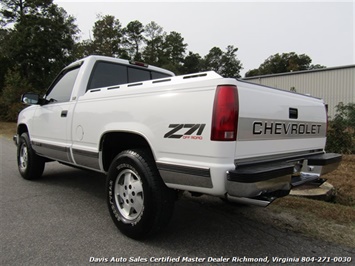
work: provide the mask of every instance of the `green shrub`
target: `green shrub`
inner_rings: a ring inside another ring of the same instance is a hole
[[[331,121],[329,121],[327,139],[326,150],[329,152],[335,152],[345,154],[355,154],[355,103],[350,103],[346,105],[339,103],[336,107],[336,113],[335,118]]]
[[[5,86],[1,92],[0,103],[0,120],[2,121],[13,122],[17,120],[17,117],[20,111],[26,106],[20,103],[21,95],[26,92],[33,91],[30,85],[23,79],[21,77],[18,71],[8,71],[5,77]]]

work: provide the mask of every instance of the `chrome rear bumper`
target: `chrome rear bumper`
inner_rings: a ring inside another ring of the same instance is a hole
[[[289,160],[285,162],[280,161],[276,162],[245,165],[238,167],[234,170],[227,172],[227,181],[226,186],[227,192],[226,196],[228,200],[262,206],[266,206],[278,197],[286,196],[292,188],[312,181],[319,180],[321,176],[334,170],[338,167],[342,159],[342,155],[333,153],[310,156],[306,158],[298,158],[294,160]]]

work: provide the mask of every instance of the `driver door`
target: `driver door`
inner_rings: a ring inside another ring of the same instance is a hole
[[[73,161],[70,154],[71,138],[71,124],[73,116],[73,112],[76,101],[71,101],[71,95],[79,70],[78,66],[77,68],[64,70],[57,78],[48,91],[45,97],[47,103],[38,107],[34,115],[33,126],[31,130],[31,141],[33,149],[38,153],[55,160],[72,163]]]

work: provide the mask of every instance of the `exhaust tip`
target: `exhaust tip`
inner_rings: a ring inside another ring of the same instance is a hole
[[[234,197],[227,194],[226,196],[229,201],[241,204],[254,205],[252,206],[266,207],[273,202],[276,198],[277,197],[272,197],[268,198],[264,197],[260,198],[252,198],[238,197]]]
[[[276,190],[278,191],[264,193],[256,197],[251,198],[239,197],[232,196],[228,194],[226,194],[226,198],[230,201],[242,204],[253,205],[255,206],[266,207],[274,201],[275,199],[289,195],[290,191],[291,190]]]

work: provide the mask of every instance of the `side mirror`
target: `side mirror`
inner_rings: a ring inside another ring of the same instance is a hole
[[[21,102],[22,102],[27,105],[32,105],[39,104],[39,99],[40,99],[38,94],[29,92],[30,93],[26,93],[21,96]]]

